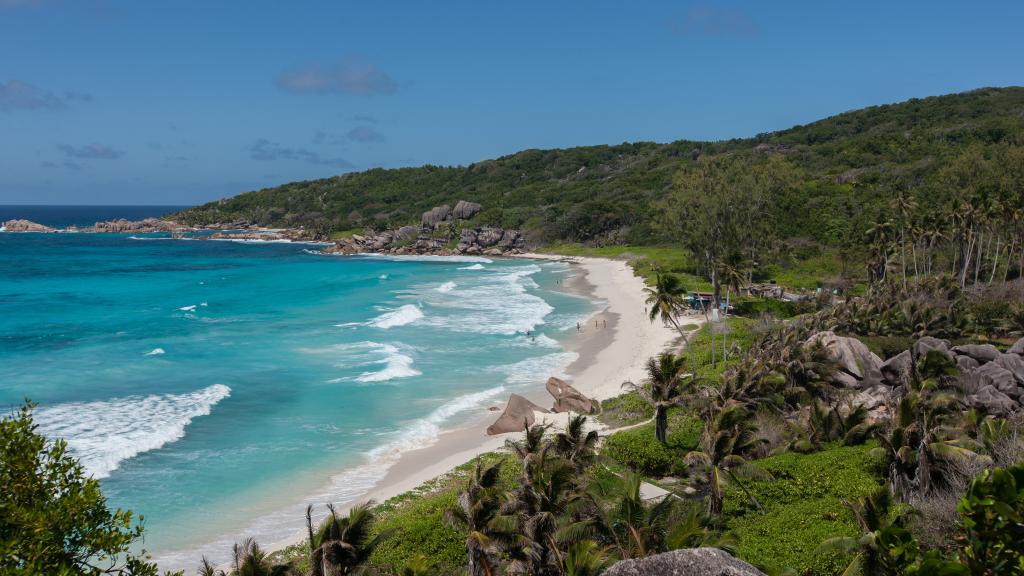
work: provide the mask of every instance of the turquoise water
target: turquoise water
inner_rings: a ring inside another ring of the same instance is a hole
[[[502,404],[510,391],[539,385],[547,376],[560,373],[576,356],[559,346],[559,339],[594,307],[591,301],[557,291],[556,282],[570,272],[563,264],[479,259],[426,261],[319,255],[311,245],[178,240],[78,234],[0,234],[0,404],[12,408],[26,396],[39,403],[37,419],[46,434],[66,438],[89,472],[100,479],[112,505],[126,507],[146,515],[147,546],[168,567],[194,568],[199,553],[225,559],[232,538],[251,533],[267,543],[293,534],[301,525],[305,501],[343,503],[363,494],[402,451],[431,444],[441,430],[480,415],[487,406]]]

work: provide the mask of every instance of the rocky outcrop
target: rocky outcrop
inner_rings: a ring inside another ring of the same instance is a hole
[[[955,346],[951,351],[956,355],[969,357],[977,361],[981,364],[993,361],[1000,356],[999,350],[994,346],[990,344],[974,344],[968,345]]]
[[[891,385],[901,385],[910,383],[913,373],[913,360],[911,352],[908,349],[884,362],[879,369],[885,381]]]
[[[836,381],[844,386],[854,388],[865,388],[881,382],[882,376],[880,371],[883,361],[856,338],[838,336],[829,330],[812,335],[808,340],[809,345],[819,341],[829,352],[831,356],[838,364],[839,370],[835,377]]]
[[[953,355],[950,350],[950,346],[948,341],[928,336],[926,336],[917,340],[913,345],[911,350],[914,361],[916,362],[930,350],[937,350],[941,352],[951,360],[953,359]]]
[[[623,560],[616,563],[603,573],[606,576],[766,576],[763,572],[717,548],[693,548],[675,550],[642,558]]]
[[[1015,342],[1007,351],[1007,353],[1020,355],[1024,357],[1024,336]]]
[[[173,232],[190,229],[176,222],[154,218],[147,218],[139,221],[132,221],[121,219],[95,223],[93,227],[79,228],[69,228],[68,231],[99,233],[146,233]]]
[[[459,200],[452,211],[452,214],[455,219],[469,219],[471,218],[482,210],[482,206],[478,203],[463,201],[465,200]]]
[[[1024,386],[1024,357],[1016,354],[1002,354],[992,363],[995,365],[1006,370],[1012,374],[1017,382],[1018,386]]]
[[[49,233],[57,231],[53,228],[27,220],[21,219],[13,219],[0,224],[4,231],[11,232],[26,232]]]
[[[452,220],[452,208],[446,204],[439,207],[435,207],[423,213],[421,220],[421,226],[425,229],[435,229],[444,223]]]
[[[555,377],[550,377],[545,384],[546,389],[554,397],[554,404],[551,411],[558,413],[567,412],[574,412],[584,414],[594,414],[598,412],[600,408],[600,404],[595,400],[588,398],[563,380]]]
[[[495,435],[523,431],[534,424],[535,420],[534,412],[549,413],[549,411],[535,404],[524,397],[517,394],[511,394],[501,415],[487,430],[487,435]]]

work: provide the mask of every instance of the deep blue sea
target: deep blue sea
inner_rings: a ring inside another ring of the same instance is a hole
[[[130,508],[146,516],[146,546],[169,567],[194,568],[200,552],[224,560],[232,539],[247,533],[268,544],[300,529],[305,501],[342,504],[362,496],[402,451],[432,444],[441,430],[480,416],[489,405],[500,405],[511,391],[539,385],[576,359],[558,343],[570,328],[594,309],[590,300],[561,292],[555,282],[571,272],[564,264],[495,259],[409,259],[320,255],[313,245],[174,240],[152,236],[0,233],[0,405],[13,408],[26,396],[38,403],[37,420],[46,435],[65,438],[88,471],[101,480],[111,505]],[[49,225],[91,224],[97,216],[65,214],[36,220]],[[0,219],[33,217],[10,207],[0,207]],[[150,208],[150,213],[131,212],[133,219],[168,211]]]

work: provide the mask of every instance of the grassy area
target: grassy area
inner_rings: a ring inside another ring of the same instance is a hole
[[[683,459],[686,453],[696,448],[702,426],[701,421],[689,411],[679,408],[670,411],[668,433],[666,445],[662,445],[655,440],[654,422],[612,434],[606,439],[602,448],[602,454],[626,467],[646,475],[659,476],[680,472]]]
[[[595,418],[611,428],[617,428],[636,424],[653,418],[655,409],[635,392],[629,392],[601,401],[601,413]]]
[[[842,499],[852,500],[871,492],[880,486],[877,462],[869,453],[874,444],[860,446],[831,446],[819,452],[805,455],[788,453],[759,460],[757,466],[772,475],[771,479],[748,481],[747,486],[764,508],[764,514],[759,513],[738,487],[730,486],[727,491],[725,513],[727,530],[738,539],[737,555],[749,562],[772,569],[791,568],[801,575],[824,576],[838,574],[845,565],[842,558],[824,556],[815,552],[821,542],[834,536],[857,536],[858,532]]]

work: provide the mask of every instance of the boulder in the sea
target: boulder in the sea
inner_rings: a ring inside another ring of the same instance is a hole
[[[482,206],[478,203],[459,200],[456,204],[453,210],[453,216],[457,219],[469,219],[482,210]]]
[[[751,565],[732,556],[720,549],[703,547],[703,548],[680,549],[641,558],[622,560],[616,563],[603,573],[606,576],[766,576],[763,572]]]
[[[433,208],[423,213],[421,220],[422,227],[425,228],[433,229],[445,222],[451,220],[452,210],[450,206],[446,205],[441,205],[443,206]]]
[[[55,229],[32,221],[21,219],[13,219],[7,221],[0,225],[6,232],[38,232],[45,233],[54,232]]]
[[[966,345],[956,346],[951,351],[957,355],[964,355],[974,359],[983,364],[994,360],[999,357],[1000,353],[996,347],[990,344],[970,344]]]
[[[808,343],[820,342],[829,352],[831,356],[837,363],[839,369],[834,377],[836,381],[847,387],[857,387],[866,386],[882,381],[882,375],[880,369],[883,363],[881,359],[867,348],[863,343],[854,338],[838,336],[833,331],[823,331],[813,335],[808,339]]]
[[[556,377],[550,377],[545,384],[547,391],[554,397],[554,404],[552,410],[557,413],[566,412],[573,412],[585,414],[593,414],[598,412],[600,406],[598,402],[585,396],[566,382]]]
[[[549,411],[537,405],[524,397],[517,394],[511,394],[503,412],[495,422],[487,428],[487,435],[495,435],[523,431],[528,427],[534,424],[535,420],[534,412],[548,413]]]

